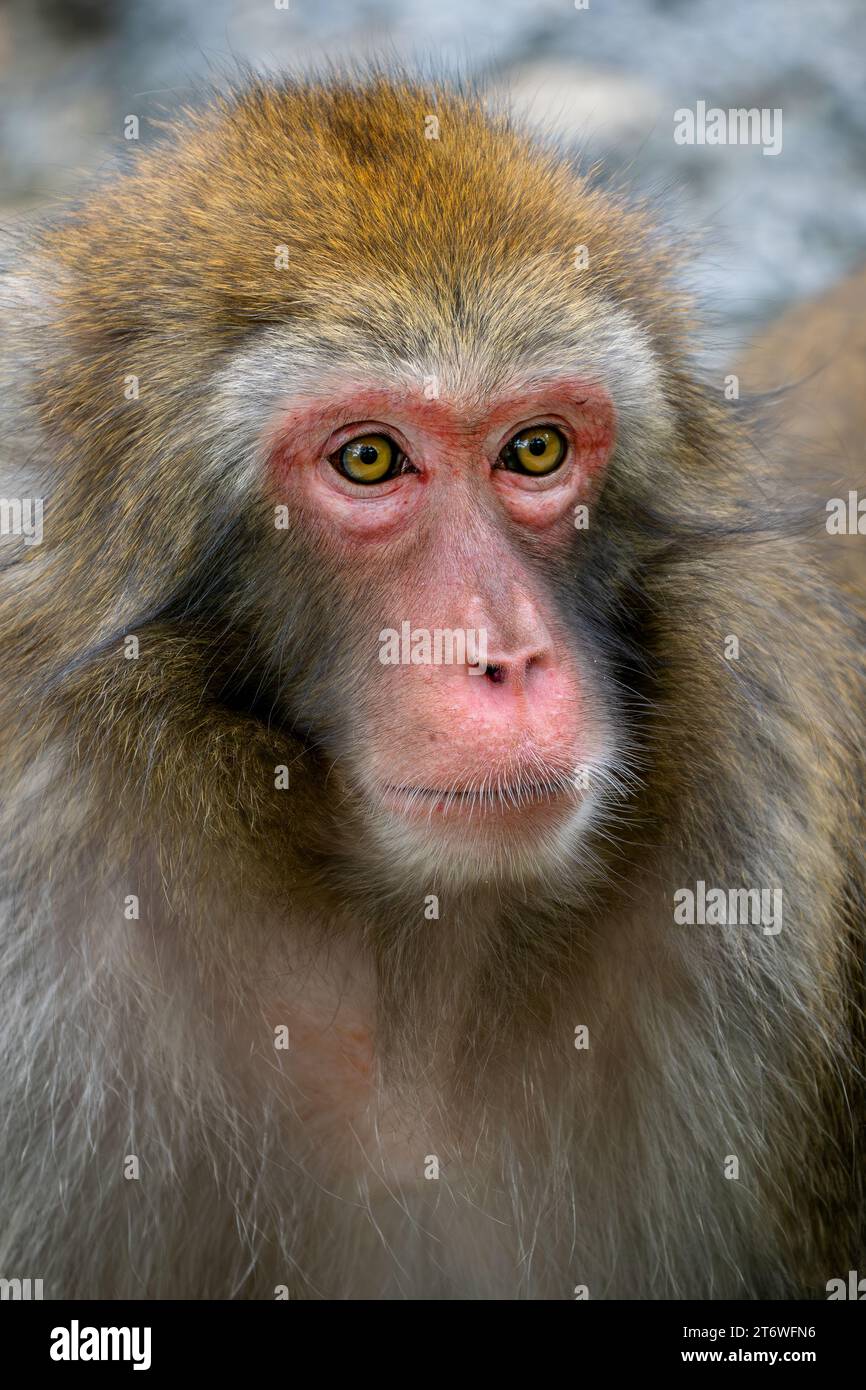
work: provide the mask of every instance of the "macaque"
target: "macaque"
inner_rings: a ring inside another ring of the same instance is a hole
[[[470,95],[381,78],[256,83],[193,112],[65,215],[24,237],[3,282],[2,786],[3,817],[1,1275],[43,1278],[45,1298],[492,1299],[825,1297],[827,1282],[863,1265],[864,632],[853,601],[821,567],[822,505],[809,517],[787,491],[789,459],[757,445],[752,413],[694,371],[692,310],[674,285],[675,256],[641,209],[609,194]],[[13,507],[44,500],[39,544]]]

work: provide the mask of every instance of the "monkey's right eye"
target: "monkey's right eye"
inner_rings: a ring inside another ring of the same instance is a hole
[[[363,484],[377,484],[395,477],[401,472],[402,457],[396,443],[386,436],[370,434],[357,437],[342,447],[330,460],[336,470],[352,482]]]

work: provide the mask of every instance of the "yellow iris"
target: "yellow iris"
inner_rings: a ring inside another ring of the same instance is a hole
[[[503,459],[512,471],[523,472],[538,476],[550,473],[560,466],[566,454],[566,442],[560,431],[551,426],[539,426],[527,429],[514,436],[503,452]]]
[[[339,456],[339,469],[346,477],[356,483],[369,484],[381,482],[390,475],[398,456],[396,447],[391,440],[384,436],[374,435],[364,435],[352,440],[341,449]]]

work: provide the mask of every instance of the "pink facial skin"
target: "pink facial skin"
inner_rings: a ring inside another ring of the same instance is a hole
[[[294,484],[299,472],[307,499],[348,533],[381,541],[410,521],[418,508],[462,474],[486,477],[515,521],[542,531],[558,520],[580,497],[590,494],[612,451],[615,433],[613,405],[607,392],[598,385],[562,378],[499,398],[483,409],[436,399],[428,401],[420,390],[414,394],[379,388],[359,388],[297,404],[280,421],[271,456],[272,466],[281,484]],[[353,438],[364,433],[383,433],[396,441],[415,471],[374,487],[353,484],[340,475],[328,460]],[[557,426],[570,444],[566,460],[557,472],[545,478],[525,477],[497,468],[501,450],[522,427],[545,423]]]
[[[513,536],[522,529],[536,555],[573,537],[573,508],[596,495],[615,437],[614,409],[608,393],[597,384],[561,377],[480,404],[449,401],[381,388],[345,389],[295,405],[278,421],[271,451],[271,470],[280,499],[309,518],[310,530],[348,576],[356,569],[382,598],[382,626],[483,631],[487,633],[487,674],[448,664],[381,666],[371,645],[374,679],[401,718],[382,748],[373,740],[365,775],[384,808],[409,820],[502,826],[573,809],[575,796],[567,787],[569,775],[599,752],[600,732],[590,720],[583,661],[565,644],[535,567],[530,568]],[[350,440],[364,434],[387,434],[407,458],[409,471],[378,485],[355,484],[341,475],[330,461]],[[545,478],[505,471],[500,460],[505,445],[525,427],[554,424],[568,443],[562,465]]]

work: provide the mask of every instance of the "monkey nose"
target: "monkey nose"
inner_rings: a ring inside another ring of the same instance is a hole
[[[485,680],[493,685],[509,686],[515,690],[524,688],[534,674],[544,669],[550,664],[550,658],[542,648],[531,648],[516,653],[498,654],[489,657],[484,672]]]

